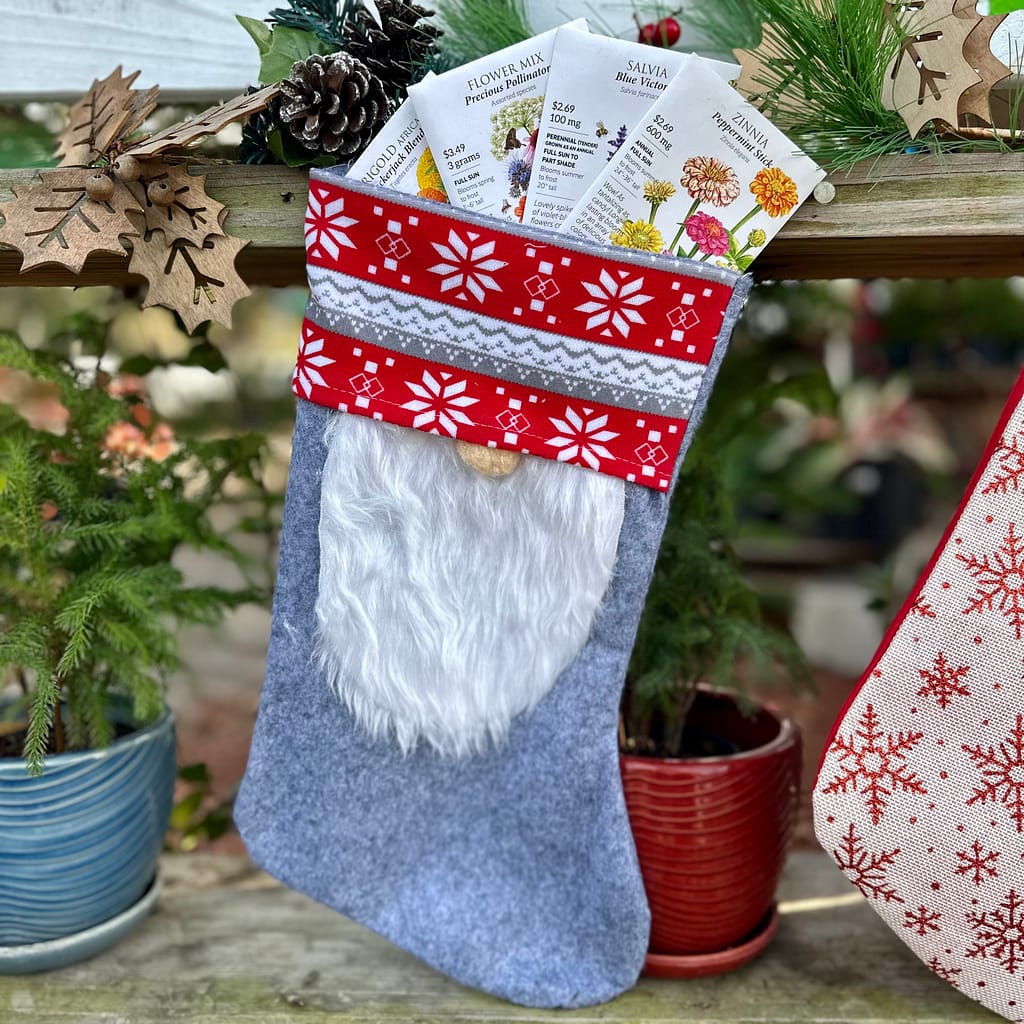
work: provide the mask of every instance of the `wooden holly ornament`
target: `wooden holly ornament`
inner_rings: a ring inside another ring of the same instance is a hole
[[[89,254],[96,251],[125,254],[119,238],[138,234],[128,215],[143,212],[127,187],[108,178],[113,188],[110,198],[102,201],[91,200],[87,188],[87,179],[91,176],[75,166],[40,171],[38,183],[27,186],[14,186],[15,199],[0,207],[5,220],[0,230],[0,242],[19,250],[23,255],[22,272],[40,264],[58,263],[74,273],[80,272]]]
[[[175,202],[175,194],[173,188],[164,180],[150,182],[146,187],[146,193],[148,201],[154,206],[160,208],[168,207]]]
[[[137,158],[130,154],[124,153],[116,158],[113,163],[113,170],[119,179],[127,183],[138,181],[142,173],[142,164]]]
[[[97,172],[87,176],[85,180],[85,187],[88,197],[95,202],[103,203],[107,202],[113,197],[115,190],[115,182],[106,174]]]
[[[970,87],[961,95],[958,106],[958,124],[970,126],[979,123],[987,126],[992,124],[990,97],[993,88],[1012,73],[1010,68],[992,52],[991,43],[993,34],[1005,18],[1006,14],[984,16],[977,14],[975,0],[955,0],[954,13],[972,26],[963,48],[965,61],[977,72],[981,80]]]
[[[140,161],[140,179],[129,186],[145,213],[147,228],[163,231],[167,236],[184,240],[201,246],[210,235],[224,235],[220,219],[226,208],[205,193],[205,174],[190,174],[185,162],[171,163],[160,158],[150,160]]]
[[[142,93],[132,89],[132,84],[139,75],[137,71],[126,77],[122,75],[120,66],[103,80],[95,80],[86,94],[70,108],[68,125],[58,137],[57,153],[61,166],[88,165],[105,156],[112,146],[122,141],[139,128],[156,107],[157,86]]]
[[[936,120],[955,126],[958,122],[958,108],[961,95],[970,87],[982,80],[964,56],[964,43],[974,27],[969,20],[957,15],[950,0],[906,0],[890,5],[893,29],[899,35],[899,47],[886,72],[881,99],[884,107],[898,112],[907,125],[911,138],[916,138],[925,123]]]
[[[274,83],[248,95],[241,95],[225,103],[211,107],[196,116],[162,131],[129,148],[131,155],[138,159],[156,156],[171,149],[186,147],[202,138],[216,134],[229,124],[244,119],[265,108],[280,92],[280,88]]]
[[[142,306],[163,305],[177,312],[189,333],[204,322],[211,320],[230,327],[232,306],[237,300],[250,294],[250,290],[241,279],[234,266],[238,252],[248,243],[225,235],[210,236],[200,245],[182,238],[168,238],[163,231],[146,229],[144,216],[141,212],[133,217],[140,236],[133,241],[129,271],[145,277],[149,286]]]

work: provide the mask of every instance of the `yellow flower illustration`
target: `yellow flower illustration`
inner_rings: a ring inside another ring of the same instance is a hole
[[[760,207],[771,217],[786,216],[800,201],[795,183],[781,168],[771,167],[759,171],[749,187]]]
[[[613,244],[641,251],[660,253],[664,250],[664,241],[660,231],[649,222],[641,220],[634,221],[624,221],[620,228],[612,232],[608,238]]]
[[[418,188],[422,192],[428,190],[445,193],[445,189],[441,176],[429,147],[424,150],[417,164],[416,175]],[[430,198],[437,198],[433,194]]]
[[[675,195],[676,190],[672,182],[656,180],[648,180],[645,184],[643,190],[643,196],[648,202],[661,204]]]
[[[766,233],[763,229],[755,228],[750,231],[747,242],[747,246],[753,248],[758,248],[764,246],[766,242]]]

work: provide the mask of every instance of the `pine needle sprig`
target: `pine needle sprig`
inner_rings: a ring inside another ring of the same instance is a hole
[[[533,35],[527,19],[523,0],[438,0],[436,5],[438,14],[445,28],[442,44],[444,54],[456,65],[460,65],[522,41]]]
[[[901,39],[892,29],[887,4],[855,0],[722,0],[694,12],[695,24],[717,45],[729,49],[749,46],[752,20],[764,26],[760,43],[752,48],[760,67],[753,77],[753,102],[804,151],[833,170],[843,169],[862,159],[903,151],[910,145],[909,135],[900,114],[881,105],[887,67],[898,51]],[[915,148],[930,149],[942,148],[933,131],[914,143]]]
[[[361,0],[288,0],[289,6],[285,8],[275,8],[269,12],[267,19],[271,24],[311,32],[324,42],[336,46],[339,50],[345,48],[346,24],[362,6]]]

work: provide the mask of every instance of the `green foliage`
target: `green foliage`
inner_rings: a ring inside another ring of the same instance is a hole
[[[214,794],[213,779],[206,764],[201,762],[183,766],[179,769],[178,780],[185,788],[185,792],[177,801],[172,810],[168,839],[168,847],[185,853],[196,849],[200,844],[218,839],[227,833],[232,826],[233,796],[219,801]]]
[[[821,368],[801,365],[773,380],[768,370],[766,354],[756,348],[745,354],[732,353],[724,362],[707,413],[689,448],[674,492],[665,531],[630,662],[624,704],[627,745],[634,751],[678,756],[686,715],[699,682],[734,691],[740,686],[737,670],[742,666],[743,680],[771,680],[781,675],[794,684],[807,683],[810,675],[802,654],[790,636],[767,619],[762,599],[744,578],[733,544],[738,531],[736,490],[729,483],[730,450],[762,431],[765,417],[779,398],[795,399],[822,413],[835,410],[835,396]]]
[[[939,136],[929,124],[913,142],[900,115],[883,107],[881,100],[887,67],[899,49],[899,35],[891,29],[889,4],[859,0],[723,0],[693,9],[689,19],[718,46],[727,49],[756,47],[762,24],[771,25],[756,53],[763,66],[754,83],[758,93],[752,100],[784,132],[813,158],[837,171],[862,160],[905,151],[912,146],[915,151],[956,151],[968,148],[1007,148],[1000,140],[971,143]]]
[[[289,6],[285,8],[276,8],[270,11],[268,16],[276,31],[281,27],[299,30],[315,35],[331,47],[326,52],[335,52],[346,47],[346,25],[362,5],[360,0],[288,0]]]
[[[334,51],[334,46],[325,42],[313,33],[299,29],[279,25],[264,43],[255,37],[261,58],[259,80],[263,84],[275,83],[288,76],[295,62],[301,61],[314,54],[326,54]]]
[[[102,746],[112,738],[113,727],[106,713],[112,698],[126,697],[138,724],[153,720],[162,710],[162,681],[179,663],[176,629],[182,623],[216,624],[226,609],[266,597],[264,589],[249,583],[237,588],[188,586],[172,559],[180,545],[221,554],[248,573],[248,561],[230,535],[223,535],[211,521],[210,510],[235,496],[267,500],[261,481],[263,439],[253,434],[221,440],[176,441],[137,395],[115,396],[111,380],[97,369],[84,370],[57,353],[29,350],[16,336],[0,331],[0,365],[26,375],[67,412],[67,425],[62,435],[29,423],[13,405],[0,404],[0,674],[13,673],[22,683],[21,708],[28,716],[28,736],[24,751],[30,773],[40,774],[47,751]],[[103,323],[91,323],[83,334],[99,346]]]
[[[457,65],[466,63],[527,39],[534,34],[527,21],[523,0],[438,0],[437,11],[445,27],[443,42],[444,53]]]
[[[9,168],[36,167],[46,167],[55,165],[53,136],[46,126],[28,118],[19,110],[12,108],[0,108],[0,167]]]

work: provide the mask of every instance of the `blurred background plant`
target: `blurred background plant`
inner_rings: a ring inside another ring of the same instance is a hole
[[[121,696],[133,710],[127,725],[151,721],[163,707],[162,683],[179,666],[178,627],[185,623],[217,624],[225,611],[246,602],[267,600],[268,588],[249,571],[258,566],[233,540],[237,532],[271,532],[274,497],[262,482],[263,437],[249,432],[199,438],[186,436],[156,415],[147,400],[145,382],[124,363],[114,369],[107,360],[109,321],[93,313],[78,312],[52,336],[46,349],[30,349],[13,333],[0,334],[3,397],[0,420],[0,669],[11,672],[16,686],[6,717],[27,718],[23,752],[30,772],[39,774],[46,754],[107,744],[120,724],[111,707]],[[218,553],[244,574],[239,585],[190,586],[174,561],[179,548]],[[187,365],[211,361],[207,340],[194,343],[183,361]],[[213,520],[212,509],[244,508],[229,528]]]

